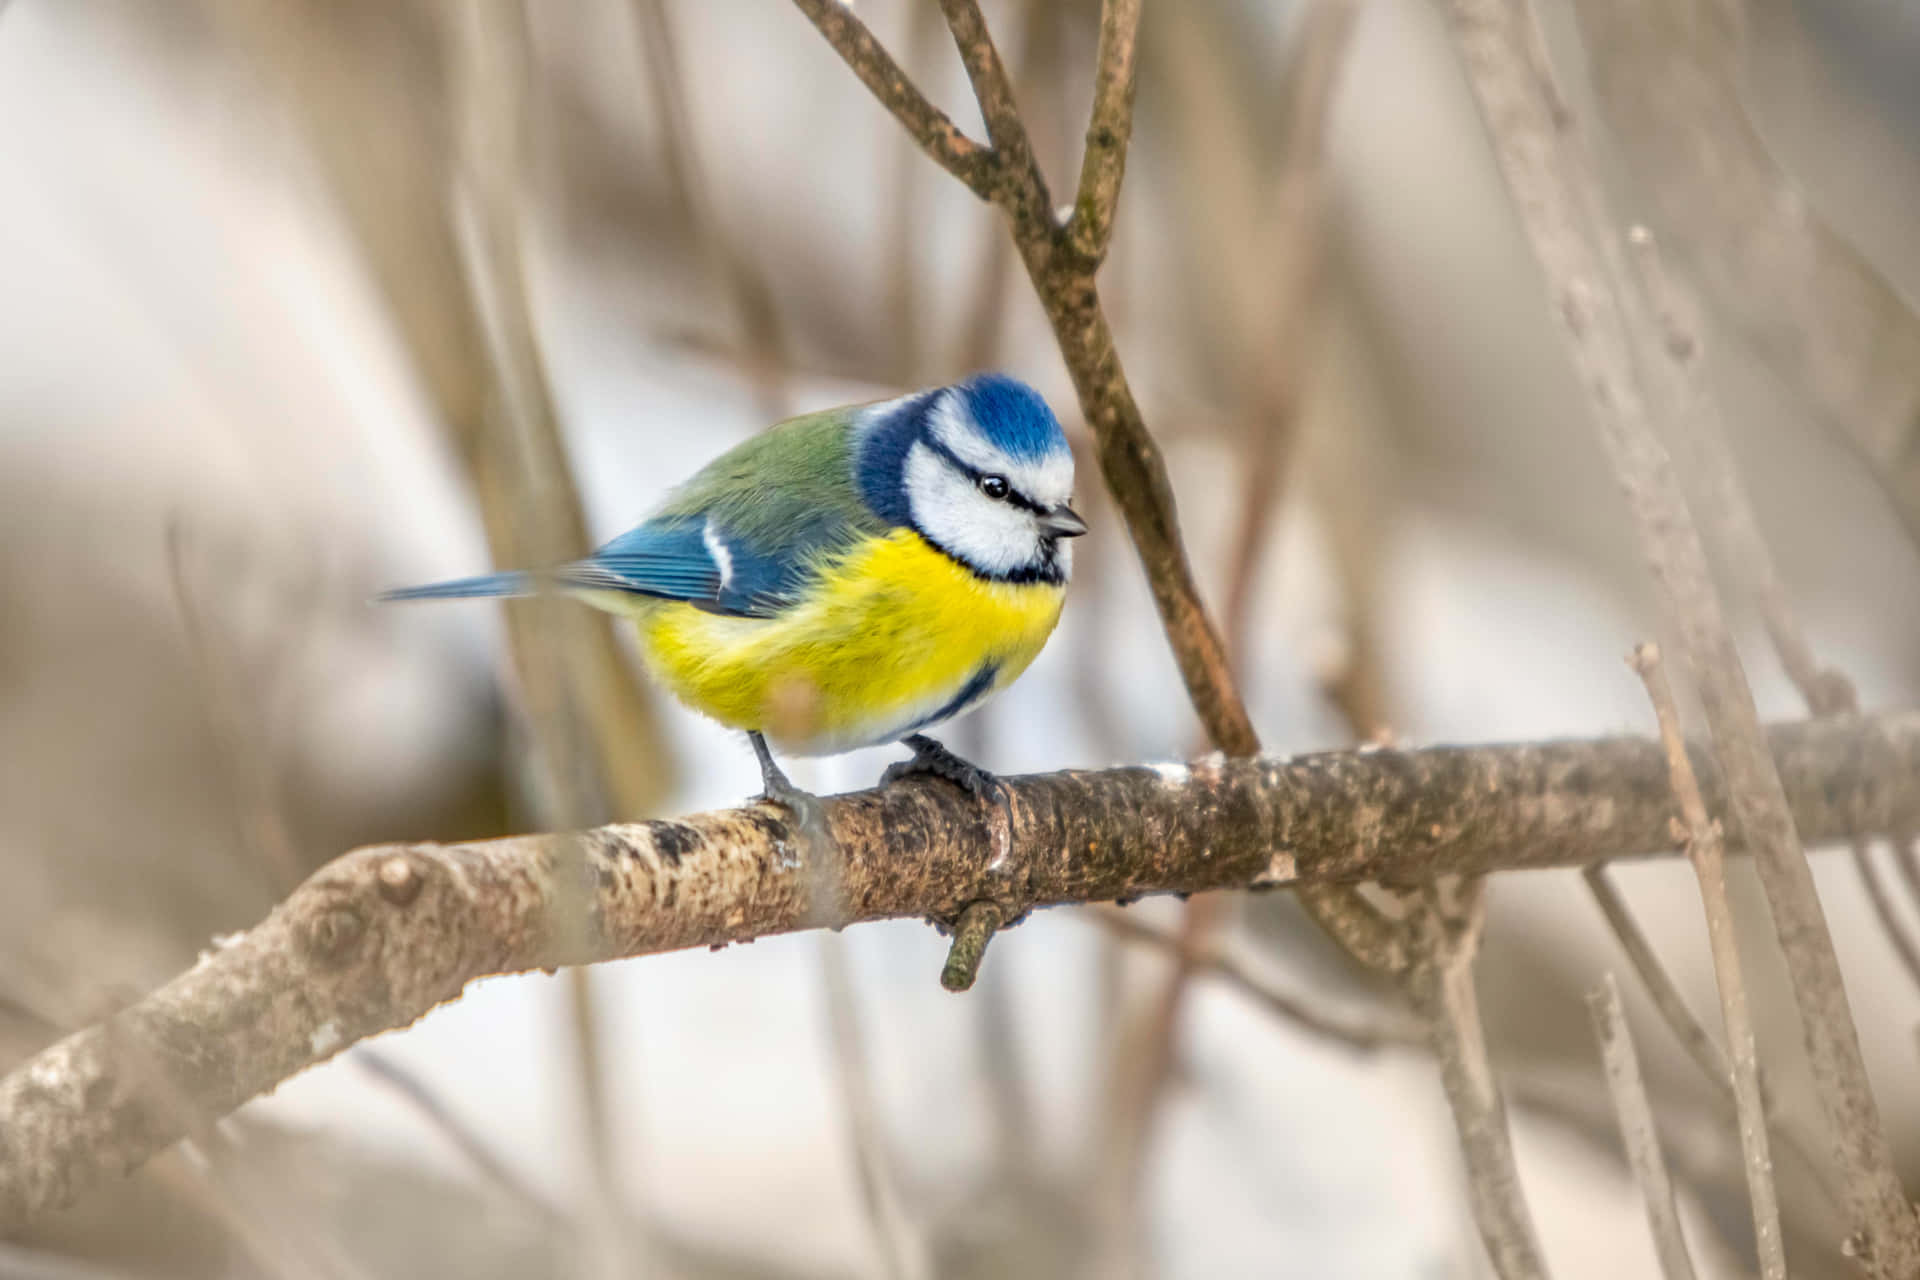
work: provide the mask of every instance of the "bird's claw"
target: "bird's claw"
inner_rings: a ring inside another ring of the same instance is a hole
[[[823,847],[831,844],[831,834],[826,822],[824,807],[818,797],[794,784],[776,764],[762,737],[756,733],[750,736],[762,772],[763,790],[759,799],[786,810],[790,818],[789,826],[803,845]]]
[[[915,753],[909,759],[892,764],[884,772],[881,780],[883,787],[904,778],[925,775],[944,779],[976,798],[990,811],[993,857],[986,870],[996,873],[1006,871],[1011,842],[1012,806],[1010,792],[995,774],[962,758],[940,743],[924,735],[914,733],[903,740]]]

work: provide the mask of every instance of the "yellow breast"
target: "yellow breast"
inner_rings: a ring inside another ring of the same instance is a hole
[[[826,754],[889,741],[971,705],[1017,678],[1039,653],[1058,620],[1065,591],[1060,585],[986,582],[932,547],[914,532],[903,530],[866,544],[828,566],[806,599],[772,619],[725,617],[680,602],[635,601],[624,610],[635,615],[643,653],[656,676],[687,705],[733,728],[763,732],[777,746],[790,754]]]

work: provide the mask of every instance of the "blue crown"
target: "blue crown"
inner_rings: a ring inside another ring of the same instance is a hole
[[[1068,450],[1068,444],[1058,421],[1044,399],[1028,385],[1002,374],[985,372],[958,384],[969,414],[983,436],[1010,457],[1022,461],[1037,461]]]

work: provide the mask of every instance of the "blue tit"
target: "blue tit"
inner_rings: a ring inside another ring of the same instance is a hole
[[[780,423],[717,458],[674,492],[648,520],[581,560],[541,573],[505,573],[392,591],[389,600],[524,595],[548,587],[633,620],[644,660],[655,677],[689,707],[750,736],[769,797],[795,804],[800,796],[774,762],[768,743],[790,755],[823,755],[898,741],[914,748],[914,759],[887,772],[933,772],[987,799],[998,792],[992,778],[921,732],[979,704],[1014,681],[1038,655],[1059,619],[1071,567],[1070,540],[1088,529],[1071,507],[1075,467],[1062,429],[1040,394],[1012,377],[988,374],[893,400],[821,411]]]

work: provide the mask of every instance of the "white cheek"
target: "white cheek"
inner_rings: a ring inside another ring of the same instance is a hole
[[[913,516],[917,525],[935,542],[976,567],[990,573],[1010,573],[1033,564],[1039,554],[1039,537],[1030,516],[1009,504],[986,498],[970,481],[939,460],[932,452],[917,445],[908,455],[906,481]]]

